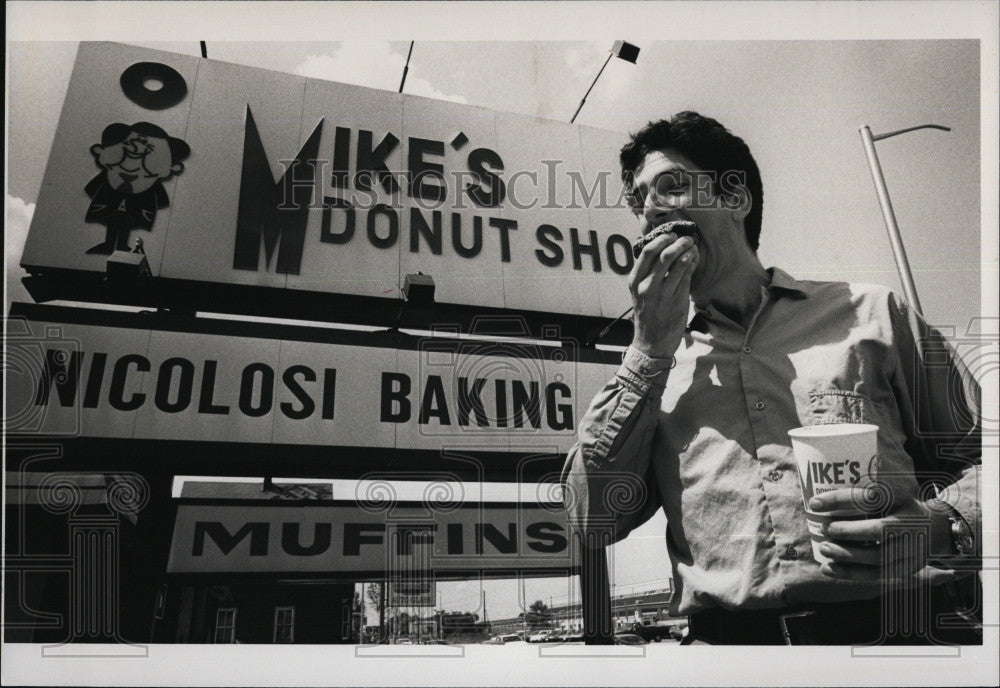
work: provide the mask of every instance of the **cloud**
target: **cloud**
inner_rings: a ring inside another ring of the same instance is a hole
[[[30,297],[20,282],[21,277],[25,276],[26,272],[19,265],[28,230],[35,208],[35,203],[25,203],[24,199],[6,194],[6,216],[4,236],[5,244],[5,273],[6,289],[5,314],[9,310],[9,306],[12,301],[31,301]]]
[[[607,45],[597,42],[588,42],[573,45],[567,48],[564,56],[566,64],[582,79],[586,78],[593,79],[607,55]]]
[[[405,63],[405,56],[392,51],[388,42],[343,42],[333,54],[309,55],[293,72],[302,76],[389,90],[397,91]],[[467,100],[461,95],[445,93],[437,89],[425,78],[419,75],[419,63],[412,60],[404,90],[405,93],[465,104]]]

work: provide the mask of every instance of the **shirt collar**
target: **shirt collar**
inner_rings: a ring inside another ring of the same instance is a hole
[[[771,276],[771,281],[767,288],[772,291],[775,290],[781,290],[802,297],[806,297],[806,291],[800,282],[781,269],[776,267],[768,268],[768,272]]]
[[[800,282],[778,267],[771,267],[767,271],[772,279],[765,289],[776,297],[779,293],[784,293],[797,298],[805,298],[807,294]],[[713,310],[711,305],[703,309],[699,308],[691,301],[688,317],[688,329],[706,334],[708,330],[707,324],[710,319]]]

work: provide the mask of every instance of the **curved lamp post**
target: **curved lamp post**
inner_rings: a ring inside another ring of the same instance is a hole
[[[934,124],[925,124],[881,134],[873,135],[867,124],[861,128],[860,132],[891,244],[897,268],[899,272],[905,296],[910,305],[918,314],[923,315],[922,310],[913,280],[912,275],[890,199],[874,144],[877,141],[913,131],[928,128],[950,131],[950,127]]]

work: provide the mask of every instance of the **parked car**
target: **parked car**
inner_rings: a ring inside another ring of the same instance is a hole
[[[648,625],[634,624],[629,632],[639,636],[647,642],[659,642],[665,638],[671,638],[671,634],[672,626],[666,625]]]
[[[670,630],[670,634],[673,639],[680,641],[687,637],[688,631],[688,624],[679,624],[671,627]]]
[[[566,643],[573,642],[583,642],[583,636],[582,631],[562,631],[554,633],[549,639],[548,642]]]
[[[527,640],[529,642],[550,642],[554,636],[559,632],[555,629],[544,629],[528,635]]]
[[[614,635],[615,644],[620,645],[644,645],[648,642],[638,635],[633,633],[618,633]]]

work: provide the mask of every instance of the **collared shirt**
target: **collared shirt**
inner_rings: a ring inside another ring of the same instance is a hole
[[[596,396],[580,424],[578,442],[568,456],[564,477],[571,522],[584,531],[613,523],[616,541],[663,507],[667,518],[667,541],[675,587],[671,612],[685,614],[708,608],[748,609],[870,598],[880,593],[880,584],[838,580],[824,576],[813,559],[798,476],[788,431],[799,426],[843,422],[878,424],[878,478],[895,496],[933,498],[935,486],[949,485],[939,495],[973,527],[979,543],[979,388],[942,337],[888,290],[879,286],[797,280],[774,268],[758,309],[746,329],[710,307],[694,313],[673,361],[649,358],[630,346],[615,377]],[[954,576],[952,571],[925,571],[937,583]]]

